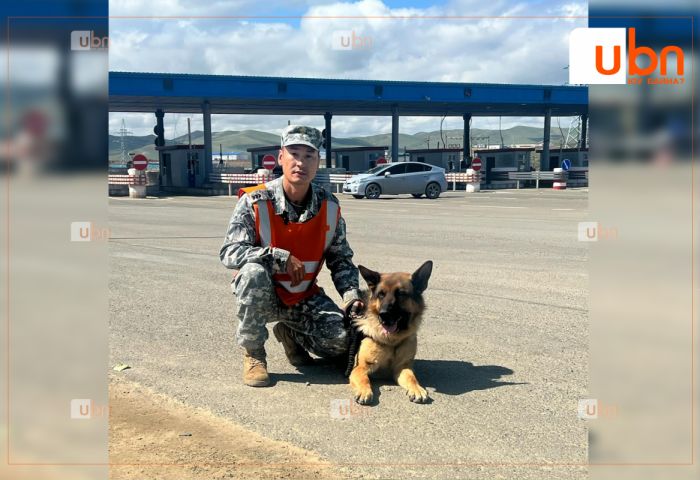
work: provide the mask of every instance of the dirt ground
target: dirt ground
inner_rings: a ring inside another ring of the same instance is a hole
[[[203,410],[193,408],[156,393],[142,386],[110,376],[109,463],[109,479],[219,479],[223,478],[296,479],[338,479],[343,478],[334,468],[323,464],[316,455],[287,443],[274,441]],[[274,465],[270,464],[298,464],[294,465]],[[319,465],[298,465],[315,463]]]

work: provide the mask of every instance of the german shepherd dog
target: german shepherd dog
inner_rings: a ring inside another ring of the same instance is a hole
[[[425,306],[422,294],[427,288],[433,265],[431,261],[426,261],[414,274],[402,273],[381,274],[360,265],[359,270],[369,287],[369,291],[362,291],[362,299],[367,308],[363,317],[353,319],[353,326],[360,342],[355,354],[349,380],[357,402],[364,405],[371,403],[374,398],[369,376],[393,376],[396,382],[407,391],[410,401],[417,403],[425,403],[429,397],[425,389],[420,386],[413,372],[413,363],[417,349],[417,333]]]

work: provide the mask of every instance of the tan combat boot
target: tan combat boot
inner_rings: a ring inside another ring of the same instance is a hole
[[[245,385],[256,387],[261,387],[268,386],[270,382],[269,376],[267,371],[266,354],[264,347],[263,346],[253,349],[245,349],[244,358],[244,367],[243,380]]]
[[[305,349],[295,341],[291,333],[291,329],[282,322],[278,322],[273,328],[273,332],[276,338],[283,346],[287,357],[290,363],[295,366],[309,365],[313,365],[316,363]]]

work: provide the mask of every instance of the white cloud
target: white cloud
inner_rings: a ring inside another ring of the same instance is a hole
[[[206,1],[185,4],[180,0],[158,0],[151,2],[113,0],[110,4],[110,15],[228,16],[243,15],[265,15],[277,8],[296,9],[306,17],[300,20],[220,18],[204,19],[110,19],[110,71],[128,71],[267,76],[527,84],[563,84],[568,81],[568,34],[573,29],[588,24],[584,18],[567,20],[511,18],[336,18],[343,17],[535,16],[552,14],[577,16],[587,14],[586,4],[546,1],[535,4],[503,1],[457,0],[424,8],[391,8],[377,0],[355,2],[287,1],[271,0],[262,4],[244,0],[234,2]],[[333,132],[339,136],[390,132],[390,118],[357,118],[333,117]],[[254,128],[271,131],[281,130],[287,123],[287,117],[222,116],[212,122],[214,130]],[[334,30],[355,30],[358,35],[372,38],[372,50],[356,51],[332,50],[331,35]],[[409,133],[439,128],[439,118],[401,118],[401,131]],[[135,131],[153,125],[153,114],[146,123],[129,114],[136,124],[128,127]],[[322,117],[308,117],[312,124],[323,125]],[[120,113],[112,113],[109,118],[128,118]],[[445,120],[460,126],[460,118]],[[181,135],[186,129],[178,126]]]
[[[561,14],[565,16],[578,17],[584,17],[588,16],[588,7],[587,3],[573,3],[562,6],[560,9]],[[573,22],[579,20],[574,18],[570,18],[565,20],[568,22]]]

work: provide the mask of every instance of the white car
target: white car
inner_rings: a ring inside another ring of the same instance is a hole
[[[353,176],[344,183],[343,194],[349,194],[359,199],[366,197],[370,199],[376,199],[383,194],[387,195],[410,194],[417,198],[425,194],[427,198],[435,199],[448,187],[443,168],[432,166],[428,164],[416,162],[398,162],[378,166],[365,173]]]

